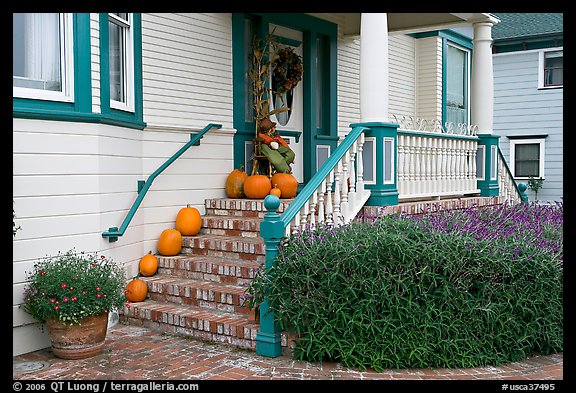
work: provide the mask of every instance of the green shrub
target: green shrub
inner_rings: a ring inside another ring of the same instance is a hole
[[[510,220],[512,207],[480,213],[478,209],[455,213],[441,212],[427,218],[385,216],[370,223],[356,222],[337,228],[325,227],[291,236],[281,243],[275,265],[266,275],[258,274],[248,291],[252,305],[260,303],[265,293],[281,329],[298,334],[293,357],[304,360],[341,362],[344,366],[363,369],[461,367],[492,365],[524,359],[535,352],[554,353],[563,349],[563,296],[561,251],[553,252],[536,242],[516,236],[514,220]],[[548,223],[542,230],[556,240],[562,227]],[[487,228],[485,238],[472,228]],[[550,221],[561,220],[562,214],[555,213]],[[522,214],[513,209],[519,226]],[[487,236],[495,231],[507,236]],[[539,215],[529,210],[526,217]],[[475,217],[466,223],[466,214]]]

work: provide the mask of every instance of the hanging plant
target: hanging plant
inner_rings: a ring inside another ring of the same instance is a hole
[[[291,92],[302,79],[303,71],[302,57],[296,53],[294,51],[292,47],[284,47],[277,52],[273,64],[273,70],[272,79],[276,94],[281,94]]]

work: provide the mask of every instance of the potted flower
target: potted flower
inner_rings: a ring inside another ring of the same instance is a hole
[[[51,341],[54,354],[63,359],[78,359],[90,357],[102,352],[107,331],[109,311],[121,307],[126,301],[124,290],[125,284],[125,277],[123,269],[111,260],[97,253],[76,253],[73,248],[65,253],[58,252],[57,256],[48,256],[35,262],[33,272],[27,272],[28,283],[24,293],[23,309],[46,327]]]

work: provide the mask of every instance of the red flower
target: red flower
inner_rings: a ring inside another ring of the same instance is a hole
[[[50,303],[55,303],[55,298],[50,298],[49,302],[50,300]]]
[[[61,284],[61,288],[66,288],[67,284],[63,283]]]
[[[76,301],[78,299],[77,296],[73,296],[71,299],[72,301]]]
[[[70,301],[69,300],[69,298],[68,297],[64,297],[63,301],[66,302]]]
[[[97,298],[100,298],[101,296],[100,292],[99,294],[98,292],[96,295]]]
[[[60,309],[59,308],[59,306],[55,305],[54,308],[56,310]]]
[[[42,270],[41,272],[40,270],[40,274],[43,276],[46,275],[46,272]]]
[[[82,294],[85,295],[86,295],[87,292],[86,291],[82,291]]]
[[[100,291],[100,287],[98,286],[96,286],[96,290],[99,291]]]

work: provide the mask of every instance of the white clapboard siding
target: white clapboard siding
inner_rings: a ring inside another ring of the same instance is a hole
[[[416,69],[415,60],[416,46],[415,39],[407,35],[390,35],[389,40],[389,113],[411,116],[415,115],[416,105]]]
[[[199,14],[144,13],[142,17],[144,120],[151,126],[180,127],[202,127],[208,122],[222,123],[224,128],[230,128],[232,123],[232,52],[231,13]]]
[[[91,70],[92,105],[92,111],[95,113],[101,113],[100,102],[101,95],[100,90],[100,46],[99,39],[100,41],[99,24],[99,13],[90,13],[90,38]]]
[[[441,120],[442,108],[441,109],[442,101],[442,43],[440,37],[428,37],[416,40],[416,70],[417,80],[416,89],[418,93],[416,97],[416,116],[429,120],[436,119]]]
[[[500,149],[510,165],[510,141],[506,136],[548,135],[545,139],[544,164],[544,174],[545,178],[542,189],[538,193],[538,200],[551,202],[559,201],[563,195],[563,89],[538,89],[538,76],[539,72],[538,51],[520,52],[493,55],[494,81],[494,133],[502,136],[499,141]],[[530,199],[534,200],[534,193],[528,189],[527,193]]]

